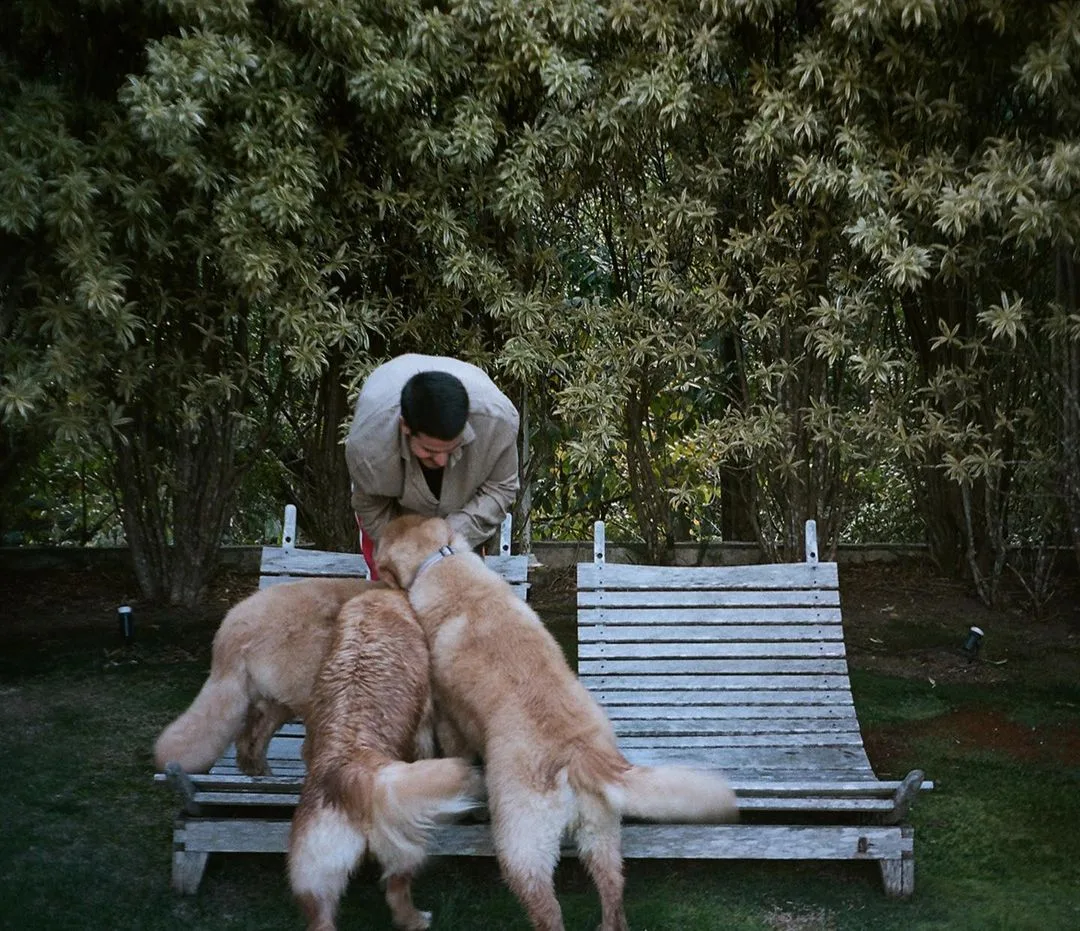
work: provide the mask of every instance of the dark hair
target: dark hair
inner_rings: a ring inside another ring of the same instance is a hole
[[[439,440],[448,441],[456,439],[464,431],[469,411],[469,399],[465,387],[456,376],[440,371],[425,371],[413,375],[404,385],[400,397],[401,416],[410,432],[423,434]]]

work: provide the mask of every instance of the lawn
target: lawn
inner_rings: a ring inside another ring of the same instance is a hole
[[[881,776],[922,767],[938,786],[920,798],[911,817],[916,830],[916,893],[906,902],[885,899],[875,864],[854,863],[630,861],[627,865],[627,913],[633,931],[716,929],[903,929],[1072,929],[1080,926],[1080,687],[1074,673],[1077,650],[1074,621],[1067,616],[1057,638],[1045,637],[1046,650],[1069,662],[1049,662],[1020,616],[997,625],[1002,632],[981,664],[967,668],[935,635],[920,639],[903,628],[910,609],[881,621],[881,605],[850,576],[852,678],[868,748]],[[168,790],[152,782],[150,748],[157,733],[191,699],[206,673],[209,641],[220,615],[220,604],[195,615],[137,606],[138,639],[130,649],[120,645],[102,594],[53,609],[54,589],[7,582],[16,610],[38,605],[37,634],[0,629],[0,736],[6,775],[0,853],[0,929],[298,929],[304,925],[288,893],[283,855],[213,856],[198,896],[179,898],[169,889],[171,821],[177,805]],[[415,884],[418,905],[435,910],[435,929],[526,929],[523,912],[501,883],[492,860],[434,860]],[[596,895],[575,860],[562,863],[556,882],[569,929],[592,929],[600,919]],[[342,905],[341,928],[390,928],[375,873],[366,867],[354,880]],[[565,637],[567,614],[539,593],[538,608]],[[46,621],[50,611],[64,617],[54,630]],[[935,610],[918,611],[919,624]]]

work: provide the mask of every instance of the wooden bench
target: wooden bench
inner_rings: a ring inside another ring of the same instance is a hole
[[[807,522],[807,561],[798,564],[692,568],[607,564],[603,523],[597,523],[594,561],[578,565],[579,675],[609,712],[627,757],[638,763],[679,763],[721,769],[737,788],[743,822],[731,825],[625,824],[622,851],[627,858],[876,860],[888,895],[909,896],[914,888],[913,832],[905,817],[918,791],[932,787],[918,770],[899,781],[878,780],[863,747],[846,665],[836,564],[818,562],[815,525]],[[291,723],[272,741],[269,757],[275,776],[254,778],[238,774],[230,753],[207,776],[168,775],[185,801],[175,832],[173,883],[180,891],[195,892],[209,852],[284,852],[303,774],[299,751],[303,728]],[[462,823],[437,828],[430,850],[432,855],[494,855],[488,825]],[[513,557],[519,564],[495,563],[515,578],[525,579],[528,557]],[[281,556],[271,551],[263,562],[272,567]],[[510,556],[505,535],[503,551],[494,561]]]
[[[301,751],[305,731],[301,722],[285,724],[272,738],[267,751],[267,761],[273,775],[252,777],[237,768],[235,747],[231,746],[207,774],[187,774],[171,763],[166,772],[155,774],[155,781],[171,784],[180,796],[181,808],[173,828],[172,887],[183,894],[196,893],[210,853],[286,853],[289,829],[304,775]],[[370,574],[363,556],[296,547],[296,508],[290,504],[286,509],[281,547],[262,548],[259,588],[287,581],[313,577],[366,577]],[[501,527],[499,553],[484,557],[489,566],[504,576],[523,600],[528,594],[528,555],[511,555],[511,518],[508,513]]]
[[[628,759],[642,764],[677,763],[719,769],[731,780],[740,802],[741,823],[733,825],[625,825],[624,856],[745,859],[849,859],[878,861],[888,895],[909,896],[914,888],[913,830],[904,820],[919,790],[932,787],[917,770],[897,782],[876,778],[864,748],[847,669],[836,563],[818,561],[815,522],[807,521],[805,563],[727,567],[662,567],[606,563],[603,523],[595,525],[594,561],[578,565],[578,675],[608,711]]]

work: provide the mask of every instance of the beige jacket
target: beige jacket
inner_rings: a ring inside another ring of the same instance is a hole
[[[519,489],[517,442],[519,415],[513,404],[478,367],[451,358],[411,354],[395,358],[374,370],[361,390],[344,450],[352,483],[352,505],[368,535],[377,540],[385,524],[403,512],[442,516],[475,547],[492,536],[511,507]],[[469,413],[462,444],[451,456],[443,474],[441,496],[437,501],[430,490],[417,460],[410,452],[400,422],[400,393],[407,379],[419,371],[445,371],[461,379],[469,398]]]

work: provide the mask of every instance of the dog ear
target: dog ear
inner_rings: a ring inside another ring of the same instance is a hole
[[[402,590],[403,587],[397,574],[391,566],[384,564],[377,564],[379,579],[386,582],[392,588]]]

